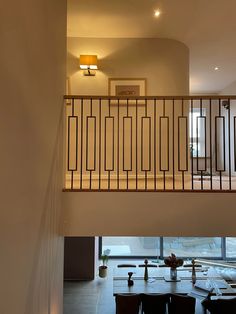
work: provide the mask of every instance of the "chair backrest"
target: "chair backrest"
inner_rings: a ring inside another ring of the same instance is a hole
[[[231,299],[226,299],[222,298],[215,300],[213,300],[207,299],[202,302],[203,307],[211,313],[214,314],[218,314],[227,313],[231,314],[236,313],[236,297],[235,297]]]
[[[140,309],[141,299],[140,295],[138,294],[117,294],[115,298],[116,304],[116,314],[138,314]]]
[[[170,295],[170,301],[168,305],[169,314],[193,314],[195,313],[195,309],[196,299],[190,296],[184,296],[175,294],[171,294],[173,295]]]
[[[194,264],[195,268],[199,268],[203,266],[200,264],[195,264],[195,266]],[[192,267],[192,264],[184,264],[183,267]]]
[[[118,264],[117,267],[120,268],[130,268],[128,267],[132,268],[137,266],[134,264]]]
[[[153,264],[147,264],[147,267],[153,268],[157,268],[157,265]],[[141,265],[137,265],[140,267],[145,267],[145,264],[139,264]]]
[[[169,301],[169,295],[165,294],[144,294],[141,296],[142,308],[142,313],[147,314],[166,314],[167,304]]]

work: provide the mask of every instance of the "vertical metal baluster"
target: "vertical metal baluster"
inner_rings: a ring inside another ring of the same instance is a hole
[[[69,172],[70,164],[69,166],[70,156],[70,123],[69,114],[68,117],[68,128],[67,126],[68,131],[66,132],[68,132],[68,136],[67,149],[68,149],[67,154],[68,157],[67,162],[67,169]],[[71,181],[70,179],[71,190],[73,187],[73,176],[71,172]],[[72,109],[73,107],[73,103],[74,99],[72,99]]]
[[[156,179],[156,99],[154,99],[154,190],[158,189],[157,188]]]
[[[204,157],[205,161],[205,171],[207,174],[207,122],[206,115],[204,119],[205,123],[204,125],[205,129],[204,135],[205,145],[205,149],[204,151],[205,155]]]
[[[145,170],[145,190],[147,190],[147,170]],[[145,119],[147,116],[147,99],[145,99]],[[150,155],[150,150],[149,152],[149,157]]]
[[[182,190],[186,189],[185,188],[185,184],[184,180],[185,178],[184,173],[184,169],[182,172]],[[184,114],[184,101],[182,98],[181,111],[181,115],[183,118]]]
[[[173,117],[172,124],[172,147],[173,153],[172,151],[173,157],[173,190],[175,190],[175,101],[173,98],[172,105],[172,113]]]
[[[110,170],[108,170],[108,190],[110,190]],[[110,100],[109,98],[108,107],[109,115],[108,116],[110,119]],[[114,144],[114,141],[113,142]]]
[[[136,98],[136,104],[135,102],[136,108],[136,191],[138,188],[138,101]]]
[[[127,169],[126,176],[126,182],[127,180],[126,184],[127,182],[126,187],[128,191],[129,189],[129,176],[128,171]],[[127,118],[129,115],[128,102],[128,98],[127,101]],[[132,151],[132,146],[131,148],[131,153]]]
[[[102,101],[100,97],[99,102],[99,190],[101,190],[101,135],[102,137],[101,130],[101,113],[102,113],[101,109],[102,105]]]
[[[191,135],[190,139],[191,139],[190,145],[191,149],[191,176],[192,190],[194,190],[194,173],[193,166],[194,168],[193,161],[193,99],[191,99]]]
[[[80,188],[82,191],[83,187],[83,182],[82,184],[83,176],[83,97],[81,100],[81,162],[80,177]]]
[[[117,120],[118,118],[117,123],[117,187],[118,191],[120,187],[119,185],[120,181],[119,183],[119,162],[120,146],[120,136],[119,138],[120,132],[120,105],[119,100],[118,98],[118,102],[117,113],[118,115]]]
[[[234,126],[233,130],[234,138],[234,172],[236,172],[236,118],[234,115]]]
[[[200,169],[201,173],[201,190],[203,190],[203,171],[201,170]],[[200,116],[202,119],[202,97],[200,100]]]
[[[222,190],[222,172],[220,169],[219,173],[220,171],[220,190]],[[219,99],[219,117],[221,117],[221,99]]]
[[[90,169],[90,191],[92,187],[92,172]],[[90,116],[92,116],[92,97],[90,100]],[[87,131],[87,135],[88,137],[88,133]],[[88,154],[88,152],[85,153]],[[95,141],[95,138],[94,139]],[[87,147],[86,148],[87,150]]]
[[[197,163],[196,161],[197,165],[197,176],[199,172],[199,146],[198,131],[199,133],[198,126],[198,117],[196,117],[196,147],[197,159]]]
[[[229,190],[233,189],[232,188],[231,175],[231,125],[230,118],[231,120],[230,112],[231,106],[230,99],[228,99],[228,133],[229,149]]]
[[[166,181],[165,183],[166,179],[165,174],[166,171],[164,169],[163,174],[163,181],[164,179],[163,186],[164,191],[166,188]],[[163,99],[163,117],[165,117],[165,99]]]
[[[71,174],[71,189],[73,189],[74,185],[74,172],[72,169]],[[72,117],[74,117],[74,97],[72,100]],[[69,131],[69,133],[68,136],[70,133]],[[69,146],[68,147],[69,149]],[[77,151],[76,152],[77,154]],[[68,161],[69,163],[69,160]]]
[[[213,180],[212,173],[213,169],[212,162],[212,99],[210,99],[210,106],[209,110],[210,116],[210,122],[209,120],[210,126],[210,135],[209,133],[210,139],[210,188],[212,191],[213,187]]]

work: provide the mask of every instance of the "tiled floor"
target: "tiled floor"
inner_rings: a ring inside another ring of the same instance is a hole
[[[79,281],[71,282],[73,281],[68,281],[64,283],[64,314],[115,314],[115,304],[113,295],[112,276],[114,264],[117,264],[117,261],[111,261],[111,264],[109,261],[109,273],[107,279],[102,279],[97,277],[92,281]],[[202,310],[198,303],[197,307],[196,314],[203,314]],[[140,263],[140,261],[135,261],[135,263]]]
[[[68,281],[64,283],[64,314],[111,314],[115,313],[115,307],[114,298],[112,292],[112,277],[110,274],[106,279],[102,279],[98,277],[92,281],[68,282]]]

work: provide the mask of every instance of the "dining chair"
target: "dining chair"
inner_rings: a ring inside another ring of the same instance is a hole
[[[137,314],[140,312],[141,298],[139,294],[117,294],[115,298],[116,306],[116,314]]]
[[[170,267],[165,264],[159,264],[158,267]]]
[[[201,268],[203,266],[200,264],[196,264],[194,265],[196,269],[197,266],[197,268]],[[184,264],[183,267],[192,267],[192,264]]]
[[[205,299],[202,303],[205,313],[218,314],[227,313],[231,314],[236,313],[236,297],[230,298],[232,299],[222,297],[220,298],[215,300]]]
[[[141,294],[142,309],[142,313],[147,314],[166,314],[167,306],[167,305],[169,301],[169,295],[167,294],[143,294],[142,296]]]
[[[157,268],[158,266],[154,264],[147,264],[147,267],[153,268]],[[140,264],[137,266],[141,267],[145,267],[145,264]]]
[[[170,297],[170,301],[168,304],[168,308],[169,314],[194,314],[195,312],[196,299],[190,296],[186,296],[174,294],[171,294]]]
[[[128,267],[132,268],[137,266],[134,264],[118,264],[117,267],[120,268],[130,268]]]

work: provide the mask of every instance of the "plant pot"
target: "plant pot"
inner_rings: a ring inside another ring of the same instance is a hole
[[[99,266],[99,277],[104,278],[107,276],[107,266]]]

